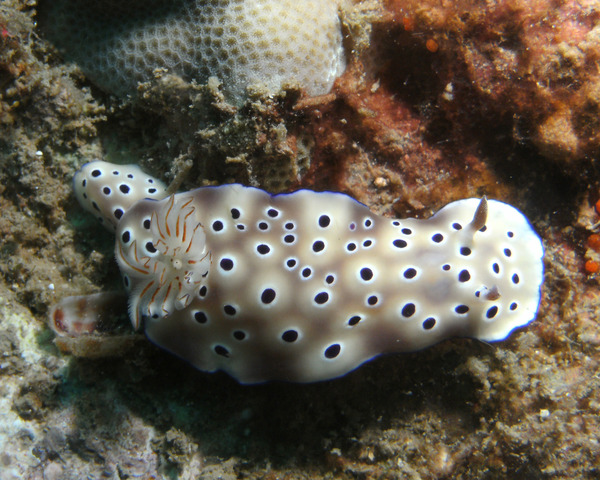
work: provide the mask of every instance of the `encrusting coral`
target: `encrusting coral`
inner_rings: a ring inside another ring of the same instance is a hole
[[[121,95],[135,94],[138,83],[152,79],[156,69],[162,69],[200,83],[206,83],[210,77],[216,77],[223,83],[223,89],[230,101],[239,102],[246,96],[246,87],[259,86],[274,94],[285,84],[298,84],[311,95],[326,94],[345,67],[341,27],[338,15],[338,0],[197,0],[116,2],[112,0],[84,3],[70,0],[50,1],[44,14],[46,28],[50,38],[100,86],[113,93]]]
[[[276,379],[306,382],[339,377],[380,353],[421,349],[454,335],[470,336],[489,341],[505,339],[513,329],[531,322],[537,313],[543,274],[543,246],[523,214],[500,201],[471,199],[452,202],[428,220],[391,220],[371,213],[367,207],[342,194],[304,190],[275,197],[261,190],[237,185],[202,188],[156,200],[161,193],[152,185],[152,199],[146,199],[150,178],[135,168],[96,161],[84,165],[74,178],[74,189],[83,206],[117,223],[115,254],[130,296],[129,314],[135,329],[142,327],[151,340],[205,371],[225,370],[244,384]],[[114,194],[118,190],[130,198],[126,201]],[[78,319],[61,319],[64,324]],[[112,230],[112,222],[104,222]]]

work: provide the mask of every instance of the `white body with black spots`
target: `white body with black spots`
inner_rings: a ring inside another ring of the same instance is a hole
[[[130,294],[130,315],[135,327],[142,326],[150,340],[206,371],[224,370],[244,384],[277,379],[306,382],[338,377],[381,353],[417,350],[453,336],[467,336],[489,341],[504,339],[515,328],[529,323],[537,314],[543,273],[541,241],[522,214],[505,203],[468,198],[448,205],[428,220],[395,220],[373,214],[368,208],[343,194],[304,191],[274,196],[261,190],[239,185],[200,188],[159,200],[141,199],[128,208],[117,225],[116,256]],[[91,190],[89,180],[83,188],[82,181],[95,169],[110,183],[113,165],[96,162],[84,166],[74,181],[79,198],[97,199],[102,189]],[[113,207],[109,203],[105,214],[110,217]],[[132,191],[144,191],[131,184]]]

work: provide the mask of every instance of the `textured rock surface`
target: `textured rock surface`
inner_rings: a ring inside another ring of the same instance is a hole
[[[599,279],[582,270],[592,225],[600,220],[593,207],[600,197],[600,171],[584,154],[559,165],[564,150],[537,142],[535,123],[542,106],[563,102],[569,112],[582,112],[576,92],[592,92],[593,61],[574,69],[564,62],[553,63],[555,75],[569,79],[564,85],[529,82],[529,76],[494,77],[506,69],[469,69],[460,61],[467,46],[490,67],[488,52],[507,53],[507,38],[525,46],[524,40],[558,59],[560,40],[524,27],[554,26],[544,31],[575,32],[565,40],[576,52],[578,33],[596,30],[596,2],[563,2],[559,7],[543,2],[393,2],[363,1],[343,13],[352,49],[378,53],[364,68],[355,58],[331,96],[304,100],[294,89],[269,100],[256,95],[236,112],[215,88],[191,86],[169,75],[142,86],[140,106],[125,107],[109,102],[72,67],[67,68],[34,33],[32,0],[5,0],[0,3],[0,309],[0,380],[1,478],[167,477],[174,478],[446,478],[469,479],[522,478],[592,479],[598,476],[600,395]],[[484,194],[516,205],[532,219],[547,248],[546,281],[539,320],[500,346],[456,339],[420,353],[382,358],[337,381],[302,386],[283,384],[243,387],[223,375],[202,374],[143,342],[120,358],[87,360],[64,356],[56,350],[45,322],[48,309],[58,298],[120,287],[110,236],[76,205],[67,178],[85,161],[101,157],[140,162],[153,173],[189,186],[233,180],[285,190],[291,182],[348,192],[381,213],[409,216],[428,214],[454,199]],[[580,133],[586,122],[571,122],[572,129],[591,159],[598,156],[597,143]],[[487,86],[508,87],[508,95],[495,97],[476,79],[497,78]],[[523,22],[514,12],[535,14],[540,22]],[[489,4],[507,13],[502,22],[487,9]],[[430,37],[439,43],[436,53],[426,49]],[[458,37],[443,36],[450,24]],[[518,91],[546,94],[519,97]],[[519,128],[532,118],[531,129]],[[570,86],[588,84],[586,91]],[[456,15],[456,7],[470,15]]]
[[[553,2],[549,0],[515,0],[494,2],[481,6],[471,0],[441,4],[435,0],[384,0],[396,22],[406,22],[440,45],[439,56],[449,56],[444,61],[436,64],[439,76],[439,109],[465,126],[455,134],[470,134],[479,127],[478,122],[491,115],[495,120],[512,126],[512,138],[516,143],[532,141],[543,155],[558,161],[575,161],[593,157],[600,146],[600,72],[597,65],[600,58],[600,7],[595,0]],[[452,101],[440,90],[450,84],[453,90]],[[384,27],[383,36],[390,35],[390,30]],[[460,112],[455,109],[455,101],[461,104]]]

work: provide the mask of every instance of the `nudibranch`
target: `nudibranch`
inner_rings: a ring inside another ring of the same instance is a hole
[[[427,220],[392,219],[374,214],[367,207],[344,194],[304,190],[278,195],[236,184],[202,188],[167,196],[163,184],[132,166],[119,166],[97,161],[85,165],[75,174],[74,189],[82,205],[102,218],[105,225],[116,228],[116,256],[129,297],[129,314],[134,327],[143,329],[150,340],[204,371],[224,370],[243,384],[277,380],[309,382],[339,377],[382,353],[417,350],[458,335],[489,341],[503,340],[516,328],[531,322],[537,314],[543,277],[543,244],[523,214],[509,205],[495,200],[469,199],[452,202]]]

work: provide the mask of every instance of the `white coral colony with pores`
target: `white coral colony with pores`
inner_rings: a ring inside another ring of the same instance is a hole
[[[204,84],[213,76],[219,80],[227,100],[233,103],[243,103],[249,86],[260,86],[270,94],[274,94],[287,84],[297,85],[313,96],[329,92],[335,79],[343,73],[346,64],[343,48],[341,23],[338,14],[338,0],[169,0],[116,2],[105,0],[86,2],[74,0],[52,0],[42,5],[42,22],[51,40],[99,86],[109,92],[123,96],[135,94],[139,83],[153,79],[158,69]]]
[[[394,220],[374,214],[367,207],[342,194],[302,190],[289,194],[275,195],[238,184],[201,188],[159,199],[145,199],[148,177],[140,171],[126,183],[133,195],[116,227],[116,256],[130,294],[130,317],[135,327],[142,327],[152,341],[206,371],[224,370],[244,384],[278,379],[301,382],[317,381],[341,376],[381,353],[417,350],[454,336],[468,336],[487,341],[503,340],[515,329],[536,318],[543,275],[543,244],[524,216],[512,206],[493,200],[467,199],[451,203],[427,220]],[[123,180],[117,173],[133,168],[92,161],[77,172],[74,183],[77,196],[87,208],[106,218],[105,224],[112,223],[116,206],[123,209],[124,202],[116,196],[114,205],[103,193],[105,187],[114,190]]]

